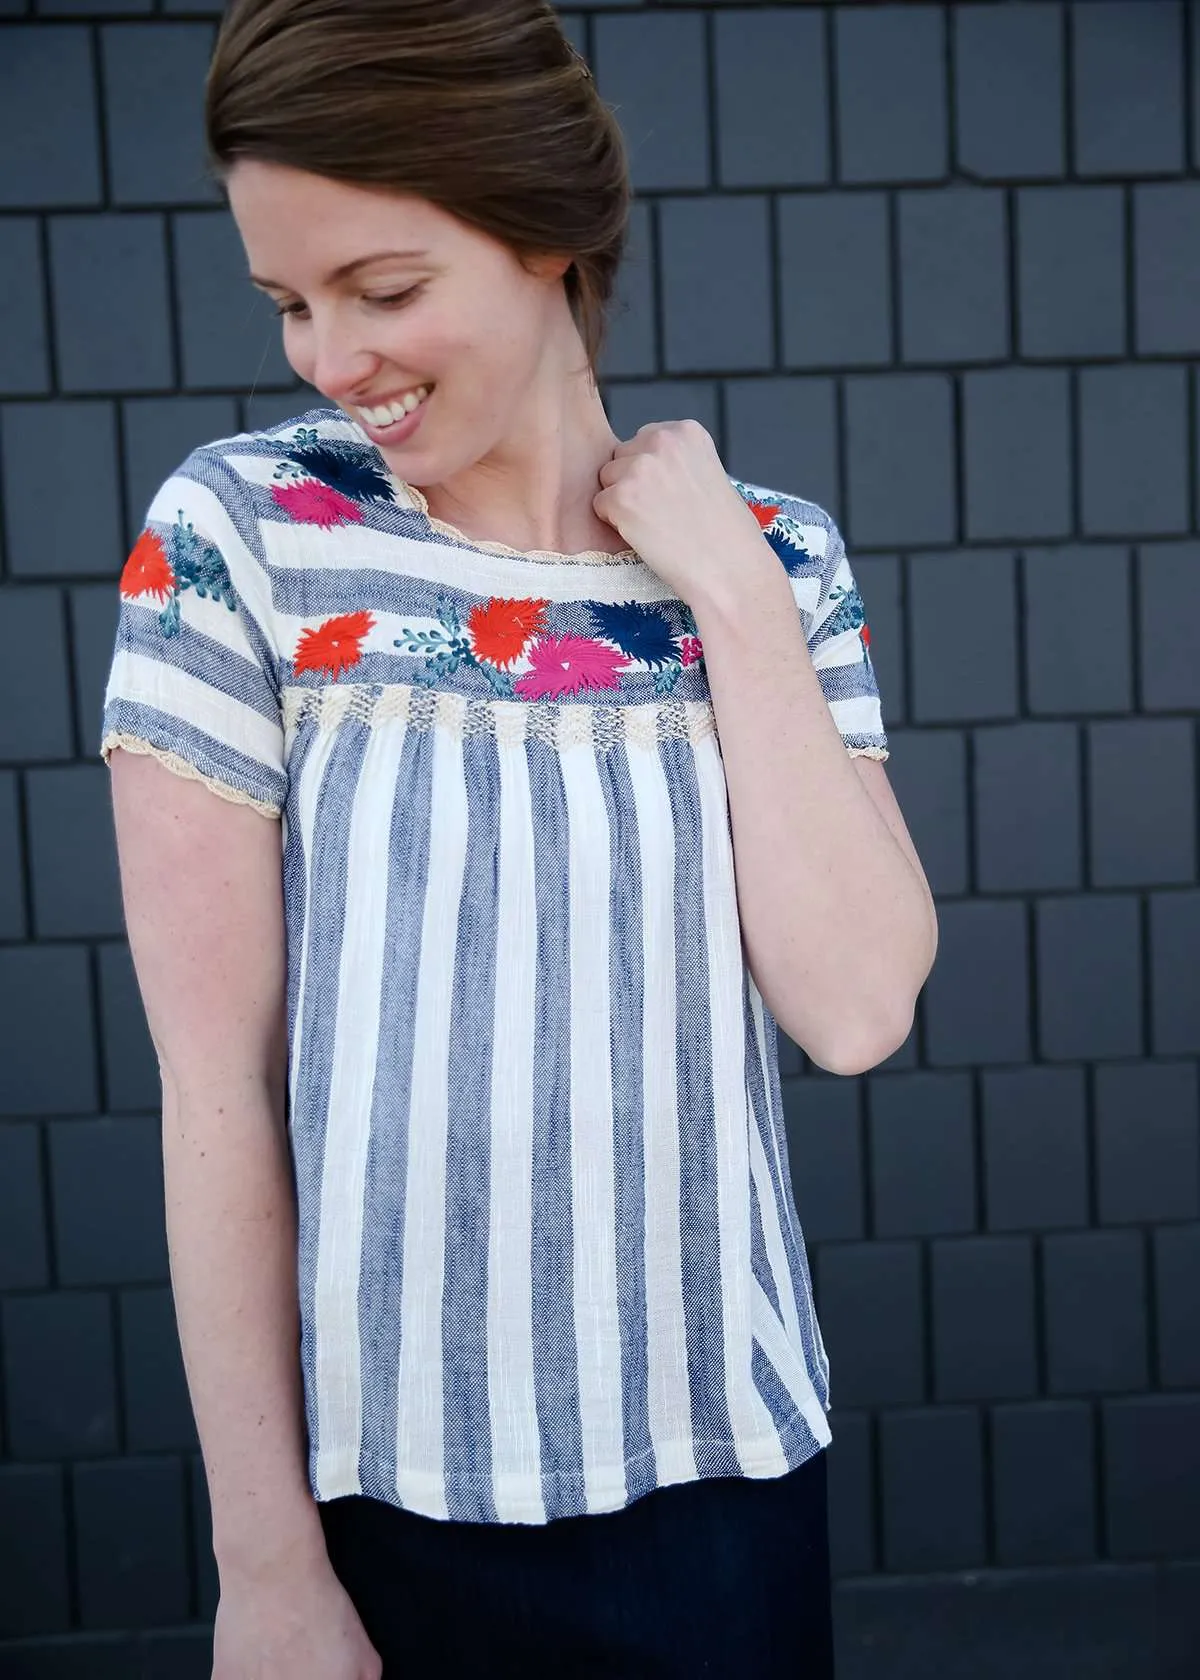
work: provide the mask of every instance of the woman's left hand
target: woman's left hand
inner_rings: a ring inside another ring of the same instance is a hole
[[[599,473],[602,488],[593,499],[594,511],[617,530],[628,545],[685,601],[694,606],[707,594],[719,595],[728,588],[731,572],[773,558],[757,519],[726,474],[712,438],[698,421],[686,420],[643,425],[631,440],[620,442]]]

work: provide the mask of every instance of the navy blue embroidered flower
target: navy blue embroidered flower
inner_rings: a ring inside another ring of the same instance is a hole
[[[629,657],[654,667],[661,667],[679,661],[679,649],[670,623],[663,612],[647,604],[635,601],[620,603],[589,602],[588,610],[601,636],[615,643],[619,649]]]
[[[783,563],[790,577],[813,563],[814,558],[806,546],[800,530],[796,523],[785,515],[779,514],[764,532],[766,539]]]
[[[337,440],[318,441],[310,431],[298,433],[298,441],[286,449],[287,460],[303,472],[347,496],[359,501],[394,501],[394,489],[383,468],[367,449]]]

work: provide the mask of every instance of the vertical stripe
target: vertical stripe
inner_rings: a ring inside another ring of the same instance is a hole
[[[345,919],[349,831],[361,763],[370,733],[362,725],[348,724],[335,738],[324,764],[316,805],[309,882],[306,965],[309,977],[305,992],[292,1140],[299,1203],[311,1216],[301,1221],[299,1233],[299,1290],[302,1313],[302,1365],[309,1402],[310,1448],[315,1455],[314,1472],[320,1493],[325,1420],[319,1406],[324,1372],[317,1369],[327,1354],[317,1323],[316,1303],[319,1248],[326,1238],[316,1215],[320,1207],[335,1040],[339,1023],[339,983]]]
[[[717,1127],[726,1123],[714,1106],[713,1023],[710,1019],[709,936],[705,921],[712,908],[712,892],[705,879],[709,848],[697,772],[699,758],[689,744],[670,739],[659,744],[670,798],[675,839],[674,908],[677,1002],[675,1051],[680,1137],[680,1209],[682,1278],[687,1330],[687,1359],[697,1463],[703,1475],[736,1474],[740,1468],[731,1442],[731,1421],[726,1378],[726,1312],[723,1305],[722,1206],[730,1191]]]
[[[491,1419],[493,1494],[498,1521],[546,1521],[540,1478],[541,1461],[534,1393],[534,1349],[532,1311],[533,1046],[537,951],[534,873],[534,843],[528,768],[523,741],[500,745],[497,759],[500,782],[499,839],[496,892],[496,985],[491,1035],[496,1051],[492,1058],[491,1198],[488,1269],[488,1382]]]
[[[663,763],[656,746],[629,745],[627,763],[635,805],[642,906],[643,1017],[641,1035],[631,1046],[643,1065],[643,1121],[647,1394],[648,1418],[658,1482],[665,1485],[694,1479],[697,1474],[688,1375],[687,1323],[683,1293],[680,1205],[680,1141],[675,1046],[677,1009],[675,947],[675,830]]]
[[[446,1164],[446,1244],[442,1318],[444,1381],[444,1444],[447,1516],[450,1520],[494,1522],[498,1519],[491,1491],[491,1431],[488,1386],[488,1266],[490,1235],[490,1099],[493,1054],[504,1055],[506,1046],[492,1046],[496,976],[497,900],[495,891],[498,846],[499,778],[496,741],[486,736],[471,736],[463,744],[467,805],[467,839],[456,933],[449,1034]]]
[[[357,1488],[362,1409],[358,1300],[363,1234],[363,1198],[379,1032],[379,1010],[385,951],[387,876],[378,866],[381,837],[387,834],[404,731],[366,731],[366,742],[352,800],[347,848],[344,923],[338,986],[339,1015],[332,1056],[320,1207],[320,1230],[314,1303],[317,1329],[316,1381],[322,1432],[321,1473],[329,1486]]]
[[[569,851],[570,994],[577,1004],[570,1012],[571,1069],[583,1076],[571,1080],[571,1103],[575,1321],[578,1353],[579,1398],[586,1509],[603,1512],[625,1504],[622,1377],[617,1297],[610,1019],[610,840],[606,807],[592,744],[585,743],[565,749],[560,756],[569,832],[576,839]]]
[[[568,852],[572,842],[557,752],[536,736],[525,740],[533,809],[536,878],[537,978],[534,1018],[533,1121],[532,1301],[536,1407],[542,1444],[543,1495],[549,1509],[582,1508],[584,1486],[572,1272],[574,1252],[572,1193],[570,1023],[575,1002],[570,989]]]
[[[715,1167],[719,1229],[720,1280],[718,1289],[727,1405],[738,1463],[773,1426],[752,1377],[750,1185],[748,1133],[752,1120],[747,1102],[743,994],[744,969],[725,776],[715,736],[697,742],[693,760],[701,813],[705,952]]]
[[[302,790],[316,785],[316,778],[304,776],[311,753],[320,736],[315,726],[310,726],[296,735],[287,763],[288,789],[282,816],[283,832],[282,867],[287,955],[287,1022],[288,1042],[293,1052],[299,1046],[298,1015],[304,954],[307,888],[307,857],[312,831],[312,801],[302,798]],[[289,1079],[289,1101],[291,1096],[291,1083]]]
[[[614,1198],[625,1469],[628,1497],[635,1499],[657,1485],[657,1469],[650,1427],[647,1358],[646,1221],[643,1070],[644,980],[642,876],[637,812],[627,748],[622,744],[601,755],[598,764],[606,803],[610,843],[609,964],[608,980],[613,1117]]]
[[[745,1049],[749,1107],[753,1123],[749,1129],[751,1174],[763,1224],[765,1257],[778,1309],[789,1335],[798,1348],[804,1346],[796,1297],[795,1244],[778,1150],[778,1139],[772,1123],[763,1060],[764,1047],[754,1004],[756,990],[752,977],[746,972],[744,994]],[[765,1285],[767,1279],[756,1264],[756,1271]]]
[[[752,1324],[754,1338],[762,1348],[788,1395],[781,1411],[774,1411],[773,1422],[779,1426],[796,1411],[802,1415],[814,1436],[823,1441],[829,1438],[828,1423],[822,1406],[816,1394],[805,1362],[799,1350],[788,1341],[782,1325],[761,1287],[756,1282],[753,1286]],[[756,1388],[756,1399],[761,1407],[761,1397]],[[782,1434],[778,1441],[782,1449]]]
[[[411,1119],[407,1163],[408,1187],[402,1258],[401,1341],[396,1426],[396,1491],[402,1503],[445,1518],[442,1299],[444,1285],[449,1031],[456,939],[467,841],[467,806],[463,772],[463,741],[450,728],[432,729],[433,751],[428,879],[422,921],[420,971],[413,1039]]]
[[[364,1193],[364,1223],[370,1238],[364,1246],[358,1296],[364,1396],[359,1475],[362,1493],[383,1500],[395,1500],[399,1360],[403,1331],[401,1316],[403,1240],[408,1198],[406,1170],[410,1128],[414,1122],[412,1087],[418,978],[422,965],[421,936],[428,875],[433,738],[430,732],[407,728],[401,719],[383,727],[402,739],[386,841],[385,961],[381,978],[378,1032],[386,1053],[377,1060]]]

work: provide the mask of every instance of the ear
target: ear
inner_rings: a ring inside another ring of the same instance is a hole
[[[527,271],[536,277],[548,281],[561,280],[572,266],[574,260],[571,256],[551,253],[537,253],[524,256],[523,262]]]

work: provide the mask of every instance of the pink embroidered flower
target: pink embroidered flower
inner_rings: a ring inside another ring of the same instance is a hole
[[[702,656],[702,645],[699,638],[691,635],[684,635],[679,641],[680,664],[686,667],[699,661]]]
[[[601,642],[572,635],[542,637],[528,650],[532,668],[514,683],[515,691],[526,699],[553,699],[578,693],[581,689],[601,689],[619,687],[618,672],[627,666],[628,661],[614,649]]]
[[[296,522],[315,524],[324,528],[346,523],[361,522],[363,514],[354,502],[337,490],[314,479],[302,479],[292,483],[272,486],[272,499]]]

